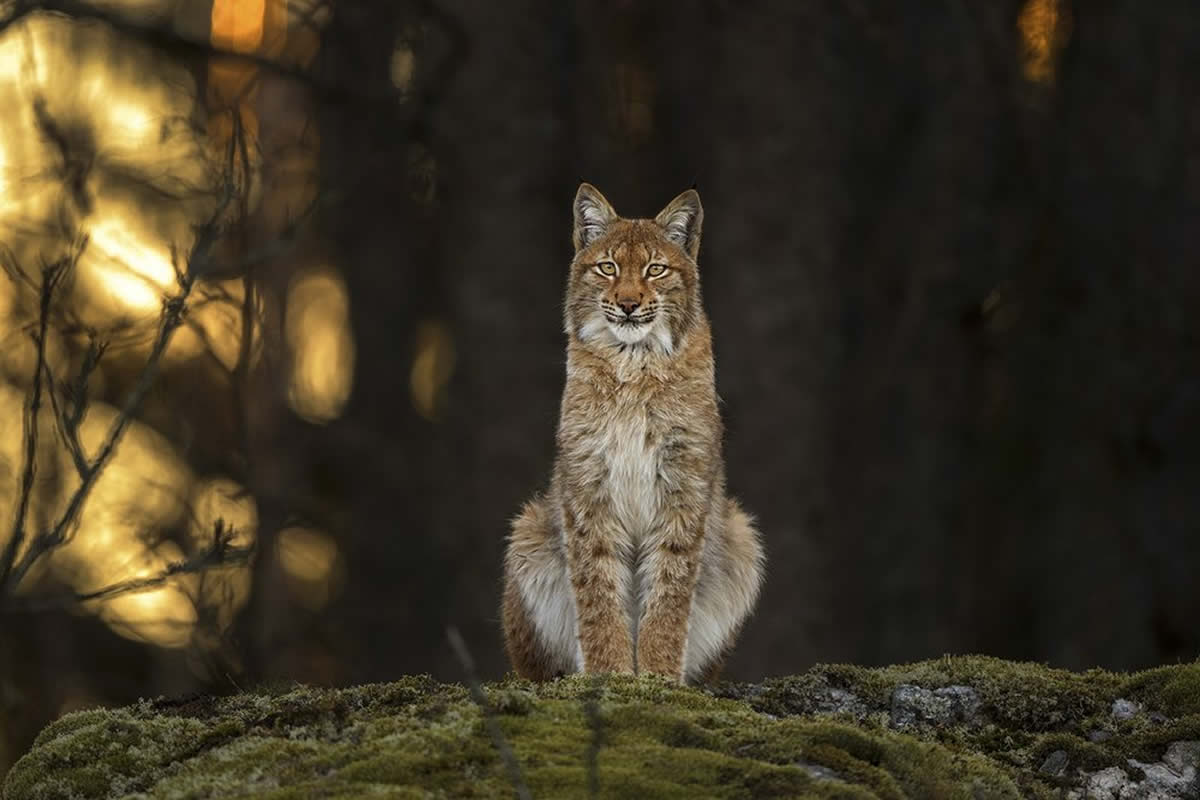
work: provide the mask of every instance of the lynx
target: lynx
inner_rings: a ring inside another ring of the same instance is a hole
[[[756,602],[763,576],[764,552],[752,520],[726,492],[710,327],[702,308],[697,263],[703,212],[696,190],[684,191],[653,220],[620,218],[598,190],[584,182],[574,200],[574,254],[566,292],[567,375],[557,436],[557,456],[548,492],[529,501],[513,521],[505,558],[502,620],[508,654],[517,674],[539,681],[578,671],[655,673],[686,682],[708,681],[717,673],[742,624]]]

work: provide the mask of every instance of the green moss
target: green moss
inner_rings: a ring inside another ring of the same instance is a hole
[[[1186,665],[1127,675],[1095,671],[1079,674],[979,657],[958,657],[878,669],[822,665],[802,675],[707,691],[682,687],[654,677],[575,676],[540,686],[512,678],[485,687],[488,704],[535,797],[587,797],[593,780],[601,797],[1005,798],[1055,796],[1081,774],[1135,758],[1156,761],[1171,741],[1200,738],[1200,665]],[[386,684],[330,691],[288,684],[225,698],[192,698],[71,714],[47,727],[3,784],[2,800],[79,797],[360,797],[512,797],[512,787],[481,712],[464,688],[417,676]],[[898,730],[891,714],[894,691],[903,684],[933,691],[950,686],[971,687],[972,713],[935,723],[925,719]],[[1110,706],[1119,697],[1142,703],[1146,711],[1124,720],[1113,719]],[[1069,766],[1061,775],[1038,771],[1048,757],[1063,761]]]
[[[1130,698],[1139,700],[1151,708],[1169,716],[1200,715],[1200,662],[1184,665],[1160,667],[1137,674],[1130,679],[1125,690]]]

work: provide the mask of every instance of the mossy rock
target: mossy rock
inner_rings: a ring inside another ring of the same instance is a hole
[[[957,657],[880,669],[821,665],[801,675],[705,689],[683,688],[653,677],[577,676],[542,685],[511,679],[486,686],[487,716],[465,688],[422,677],[341,690],[294,687],[229,696],[149,701],[121,709],[74,712],[47,727],[3,782],[2,799],[153,797],[190,798],[514,797],[518,781],[536,798],[604,797],[623,798],[836,798],[1200,797],[1200,663],[1167,667],[1131,675],[1094,671],[1078,674],[981,657]],[[497,738],[512,750],[511,761],[499,756]]]

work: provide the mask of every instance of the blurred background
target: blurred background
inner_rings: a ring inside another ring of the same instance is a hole
[[[800,671],[817,661],[877,664],[972,652],[1072,667],[1138,668],[1200,656],[1200,356],[1195,218],[1200,212],[1200,7],[1190,0],[946,0],[792,3],[719,0],[101,0],[8,1],[0,15],[0,509],[0,776],[46,722],[71,709],[166,694],[231,691],[276,679],[342,686],[417,672],[461,680],[445,629],[457,625],[487,679],[506,671],[496,610],[506,521],[549,477],[565,357],[560,311],[570,253],[571,199],[580,179],[595,183],[625,216],[649,216],[695,182],[708,212],[699,265],[714,332],[730,488],[759,519],[769,554],[768,583],[725,676],[745,680]]]

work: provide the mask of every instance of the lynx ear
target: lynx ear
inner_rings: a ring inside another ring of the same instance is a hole
[[[601,193],[591,184],[585,182],[580,185],[574,201],[574,231],[573,236],[576,253],[603,236],[610,224],[617,219],[617,214]]]
[[[687,189],[670,202],[654,220],[664,230],[667,238],[677,244],[695,261],[698,254],[703,216],[703,210],[698,193],[693,189]]]

